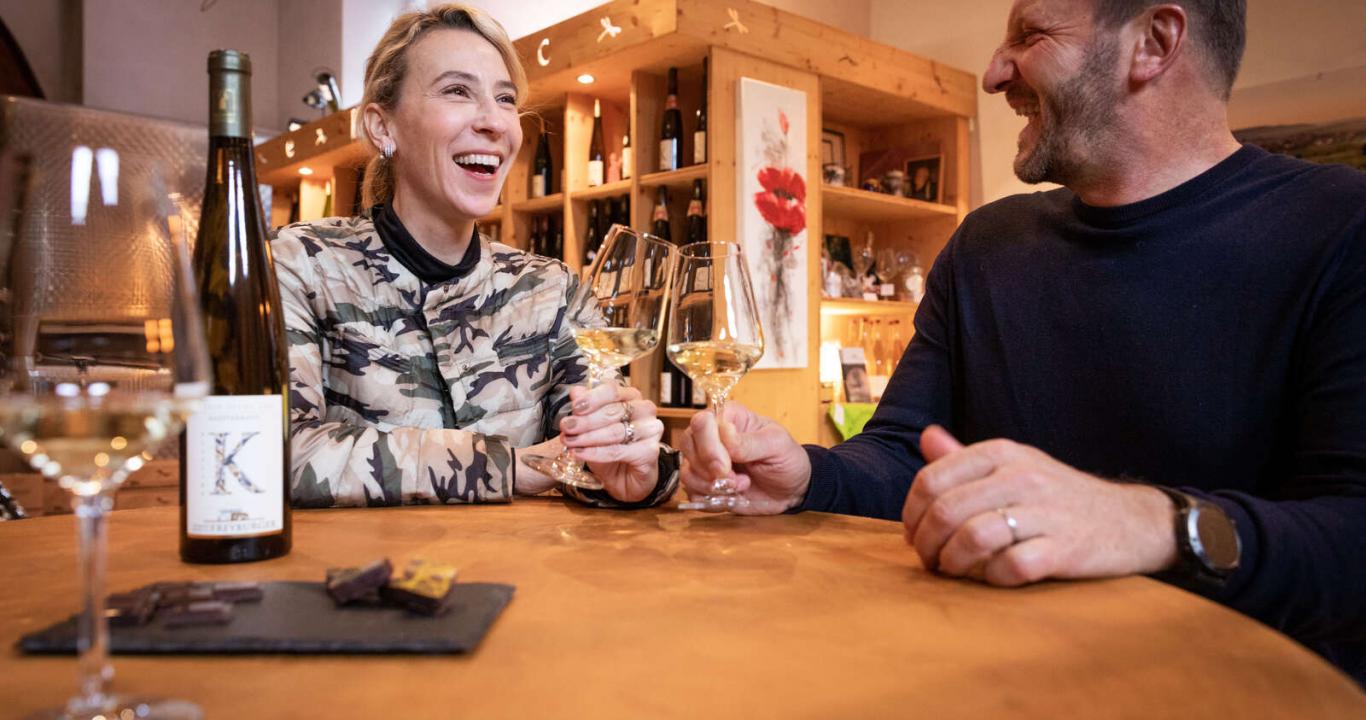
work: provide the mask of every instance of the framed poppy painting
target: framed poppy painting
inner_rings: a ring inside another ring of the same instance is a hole
[[[738,237],[748,261],[765,338],[765,354],[754,368],[806,368],[809,363],[806,331],[808,322],[807,257],[807,101],[805,92],[742,77],[738,82],[737,123],[737,158],[739,165],[737,209]]]

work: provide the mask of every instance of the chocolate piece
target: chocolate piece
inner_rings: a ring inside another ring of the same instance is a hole
[[[166,610],[162,613],[165,617],[167,627],[214,625],[226,624],[232,620],[232,605],[228,603],[219,601],[194,602],[181,606],[174,607]]]
[[[160,592],[159,608],[164,608],[184,605],[196,602],[210,601],[215,599],[212,585],[207,583],[173,582],[154,583],[151,587]]]
[[[326,590],[337,604],[380,604],[380,589],[389,581],[392,574],[392,567],[388,559],[384,558],[361,568],[332,568],[327,570]]]
[[[418,559],[410,562],[405,568],[402,576],[391,580],[382,591],[383,597],[390,602],[417,613],[431,616],[438,615],[446,609],[446,603],[452,594],[453,584],[457,571],[455,567],[439,565]]]
[[[212,595],[214,600],[232,603],[255,602],[262,600],[264,593],[259,583],[253,582],[219,582],[212,584]]]
[[[125,593],[110,595],[106,601],[106,617],[110,625],[115,627],[138,626],[147,624],[156,613],[160,596],[160,592],[149,586]]]

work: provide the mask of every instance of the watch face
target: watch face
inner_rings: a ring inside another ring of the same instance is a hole
[[[1206,565],[1216,571],[1228,571],[1237,568],[1240,554],[1240,544],[1233,522],[1219,507],[1204,503],[1199,503],[1197,512],[1193,513],[1194,521],[1191,536],[1193,543],[1198,542],[1199,547],[1194,548]]]

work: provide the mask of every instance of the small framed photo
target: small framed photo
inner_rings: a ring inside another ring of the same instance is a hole
[[[942,202],[942,155],[933,155],[907,159],[905,163],[905,197],[937,203]]]
[[[844,393],[846,402],[871,402],[871,389],[863,347],[845,347],[840,349],[840,356],[842,369]]]
[[[845,135],[841,132],[829,129],[822,129],[822,166],[832,165],[842,168],[846,166]]]

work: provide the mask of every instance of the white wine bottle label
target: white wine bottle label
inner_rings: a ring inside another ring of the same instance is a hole
[[[707,134],[706,131],[696,131],[694,134],[694,156],[693,160],[694,164],[702,164],[706,162],[707,147],[706,149]]]
[[[660,148],[659,171],[670,171],[678,169],[677,164],[678,153],[677,149],[678,143],[678,139],[664,139],[660,141]]]
[[[674,401],[673,376],[667,369],[660,373],[660,384],[659,397],[661,405],[671,405]]]
[[[283,531],[283,495],[286,479],[283,475],[284,396],[277,395],[209,396],[189,419],[186,426],[185,489],[186,534],[193,538],[241,537],[274,534]]]
[[[623,147],[621,158],[622,156],[621,176],[623,180],[631,178],[634,165],[633,148],[629,147]]]
[[[532,177],[531,192],[531,197],[536,198],[546,197],[547,193],[547,184],[548,176],[543,174],[539,174]]]
[[[588,161],[588,187],[596,187],[604,184],[604,163],[601,161]]]

